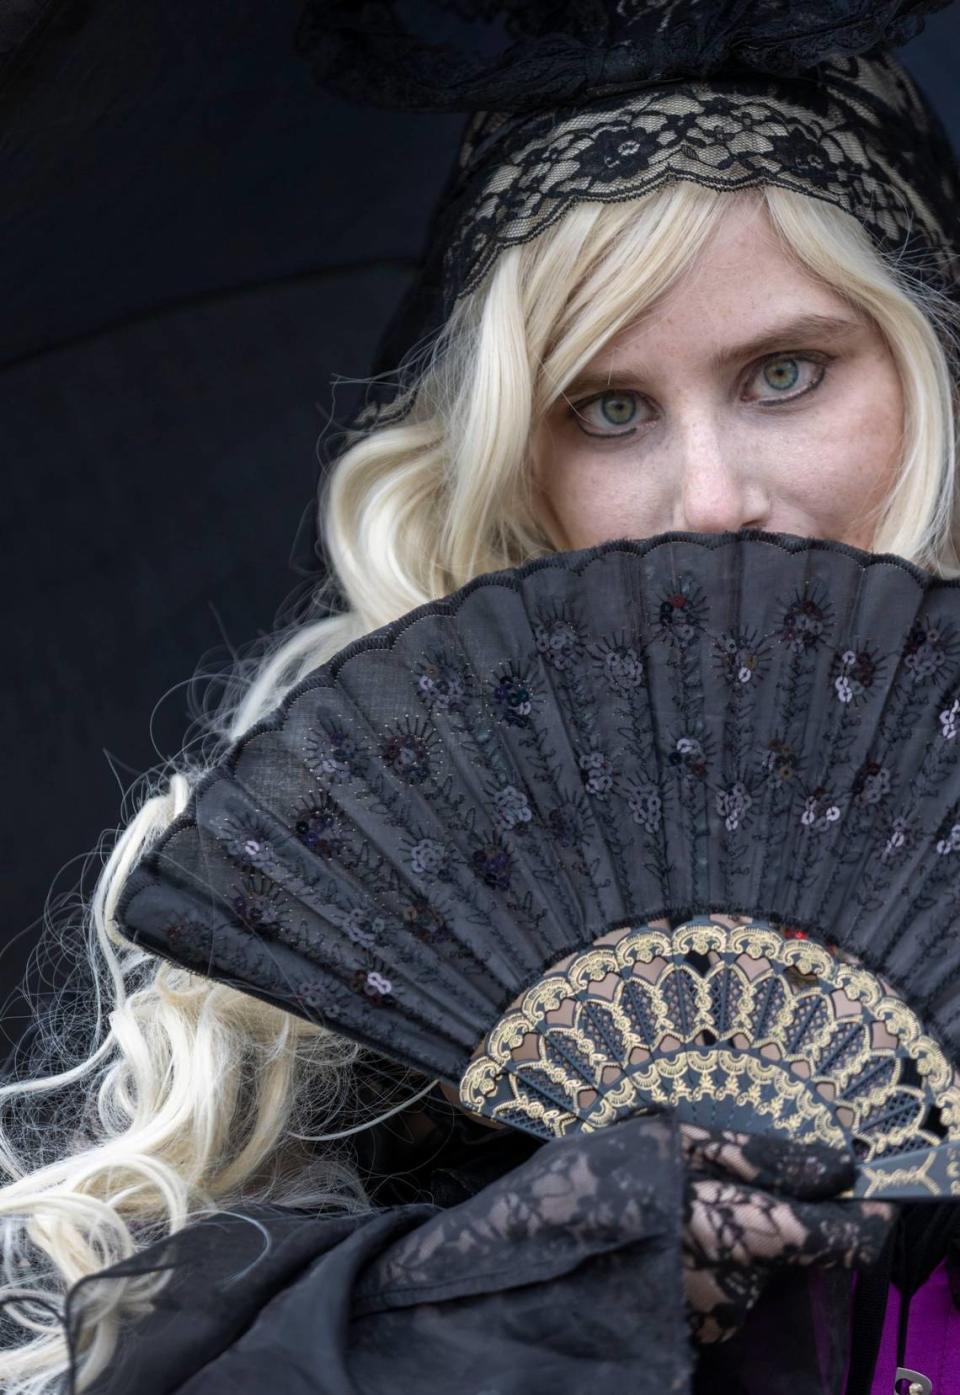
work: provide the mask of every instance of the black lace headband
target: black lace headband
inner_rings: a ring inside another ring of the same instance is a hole
[[[855,216],[879,246],[928,283],[960,300],[960,176],[951,144],[935,111],[888,49],[907,42],[947,0],[638,0],[433,0],[419,5],[421,24],[429,9],[464,22],[500,23],[504,46],[488,57],[415,33],[401,20],[402,0],[307,0],[297,32],[298,52],[311,60],[318,83],[348,99],[394,108],[471,112],[455,163],[435,213],[421,272],[380,342],[374,372],[393,374],[410,350],[441,327],[457,299],[479,285],[501,250],[539,235],[576,202],[630,200],[670,180],[686,179],[721,190],[775,184],[835,204]],[[373,385],[351,428],[368,430],[404,415],[396,383]]]

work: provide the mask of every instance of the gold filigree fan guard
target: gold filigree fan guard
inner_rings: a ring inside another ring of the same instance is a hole
[[[943,1050],[889,985],[862,966],[812,939],[747,916],[703,915],[671,928],[668,920],[616,930],[562,961],[523,994],[490,1030],[461,1078],[461,1104],[481,1116],[548,1137],[601,1128],[639,1111],[668,1107],[688,1122],[749,1132],[772,1131],[797,1142],[851,1148],[859,1163],[852,1196],[960,1196],[960,1086]]]

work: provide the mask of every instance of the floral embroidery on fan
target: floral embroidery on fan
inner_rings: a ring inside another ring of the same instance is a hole
[[[342,812],[325,790],[313,801],[309,801],[295,814],[294,827],[297,837],[312,852],[320,857],[341,859],[349,844],[345,831]]]
[[[580,848],[585,836],[585,829],[583,817],[580,811],[571,801],[551,809],[547,815],[546,824],[552,836],[562,846],[569,849]]]
[[[781,738],[774,738],[767,743],[767,747],[761,761],[762,768],[772,780],[781,785],[793,780],[799,772],[799,760],[792,746]]]
[[[507,785],[493,793],[493,803],[498,818],[503,828],[508,831],[518,828],[522,831],[523,826],[531,821],[533,816],[529,803],[525,794],[513,785]]]
[[[533,689],[528,679],[517,672],[508,671],[496,677],[492,693],[492,699],[498,719],[510,725],[521,728],[529,726],[533,705]]]
[[[472,867],[485,885],[495,890],[505,890],[509,889],[513,865],[513,860],[508,849],[497,839],[474,851],[471,858]]]
[[[474,692],[476,685],[473,675],[467,669],[458,667],[439,651],[431,658],[421,658],[415,668],[417,692],[420,699],[430,712],[463,714]]]
[[[832,610],[825,598],[819,600],[813,595],[800,592],[786,608],[779,626],[779,638],[794,654],[807,654],[816,649],[824,638],[832,623]]]
[[[370,950],[382,942],[387,923],[383,916],[372,916],[369,911],[362,907],[355,907],[343,916],[339,922],[339,926],[352,943],[365,950]]]
[[[659,832],[662,824],[663,802],[660,792],[652,782],[645,780],[635,780],[628,784],[626,798],[633,820],[643,828],[645,832],[652,835]]]
[[[563,612],[561,607],[559,613],[547,619],[541,619],[532,626],[537,651],[550,666],[562,672],[571,669],[580,658],[582,647],[582,639],[578,628]]]
[[[875,654],[866,648],[860,650],[849,649],[835,657],[833,667],[833,684],[838,700],[843,704],[859,703],[864,699],[878,677],[881,665]]]
[[[260,935],[272,936],[284,928],[283,910],[284,898],[279,888],[260,873],[248,873],[243,876],[241,886],[234,890],[231,897],[231,905],[240,922]]]
[[[714,639],[714,656],[721,676],[737,689],[756,682],[762,677],[769,658],[768,646],[765,641],[750,634],[734,632],[727,632]]]
[[[291,993],[291,1003],[305,1012],[307,1018],[313,1011],[321,1011],[326,1008],[329,1002],[330,995],[326,988],[314,980],[305,980],[296,987]]]
[[[903,652],[904,665],[916,682],[939,678],[948,662],[950,643],[953,637],[948,627],[938,626],[930,616],[920,616],[910,631]]]
[[[916,831],[912,820],[904,816],[897,816],[892,820],[885,844],[880,853],[880,861],[885,864],[894,862],[911,850],[916,845]]]
[[[186,914],[175,917],[163,927],[163,937],[175,957],[185,964],[187,968],[209,969],[213,961],[213,950],[215,935],[212,927],[198,916]]]
[[[960,822],[953,822],[946,830],[945,835],[940,837],[935,845],[937,854],[941,856],[948,856],[960,850]]]
[[[592,750],[578,754],[578,764],[586,793],[603,798],[613,790],[615,773],[613,763],[606,754],[598,750]]]
[[[271,842],[271,830],[263,818],[244,810],[235,814],[229,814],[223,819],[220,829],[222,844],[227,855],[237,862],[244,872],[251,873],[262,870],[264,865],[273,859],[274,851]]]
[[[871,806],[880,803],[891,790],[891,776],[889,770],[876,760],[868,760],[861,766],[853,780],[851,791],[854,802],[860,806]]]
[[[449,859],[449,851],[445,844],[438,840],[425,837],[413,844],[409,851],[409,860],[412,871],[419,876],[430,876],[442,878],[447,870]]]
[[[702,741],[693,736],[685,735],[678,738],[668,756],[669,764],[679,768],[683,773],[702,780],[707,774],[709,755]]]
[[[354,777],[363,777],[367,764],[367,755],[363,747],[338,723],[326,723],[319,717],[315,726],[308,730],[304,739],[304,754],[307,765],[314,772],[338,782]]]
[[[728,788],[717,791],[716,798],[717,813],[724,821],[725,828],[731,832],[738,831],[747,823],[749,811],[754,801],[745,783],[740,780],[735,782]]]
[[[824,832],[841,818],[841,809],[839,800],[823,787],[818,787],[806,797],[801,815],[801,824],[815,832]]]
[[[610,686],[613,691],[625,695],[635,692],[644,687],[646,680],[642,651],[626,643],[603,640],[590,649],[590,657],[601,680]]]
[[[939,715],[939,721],[943,738],[948,741],[954,740],[960,727],[960,698],[955,698],[950,707],[942,710]]]
[[[444,916],[425,898],[420,897],[414,899],[405,906],[402,913],[403,921],[412,931],[418,940],[427,944],[435,944],[447,941],[451,938],[451,930]]]
[[[387,1005],[392,1007],[394,1000],[394,983],[379,968],[365,970],[360,968],[353,974],[352,985],[355,992],[361,994],[376,1006]]]
[[[678,586],[663,596],[659,604],[658,612],[657,635],[663,642],[685,645],[694,641],[705,626],[708,608],[699,587],[688,578],[682,578]]]
[[[266,843],[252,836],[248,836],[242,844],[242,851],[247,857],[251,859],[251,865],[256,865],[256,860],[261,857],[265,850]]]
[[[380,755],[386,767],[406,783],[419,785],[430,778],[432,749],[437,743],[436,734],[422,723],[411,723],[408,718],[397,729],[389,732],[380,742]]]

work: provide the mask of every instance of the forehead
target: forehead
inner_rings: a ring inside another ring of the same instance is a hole
[[[614,367],[628,359],[653,357],[685,347],[696,348],[701,355],[722,366],[739,354],[741,346],[786,334],[798,343],[834,336],[851,326],[864,327],[868,320],[842,296],[812,274],[780,240],[763,206],[731,195],[729,209],[703,247],[668,290],[640,316],[613,336],[590,363],[591,370],[599,365]]]

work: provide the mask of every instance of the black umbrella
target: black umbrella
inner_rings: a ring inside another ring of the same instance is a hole
[[[188,721],[186,684],[206,654],[215,667],[272,625],[280,605],[306,586],[302,520],[316,480],[316,443],[330,421],[347,419],[358,390],[331,380],[366,375],[378,335],[408,284],[435,198],[450,164],[464,117],[402,114],[352,107],[319,91],[293,44],[301,0],[5,0],[0,19],[0,388],[7,653],[2,763],[5,780],[4,1027],[9,1042],[23,1029],[24,1002],[14,989],[39,932],[46,897],[73,897],[84,857],[105,830],[127,821],[120,794],[138,773],[179,750]],[[936,14],[903,55],[955,131],[960,127],[956,74],[960,12]],[[85,875],[88,893],[97,874],[96,858]]]

